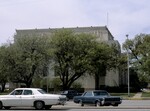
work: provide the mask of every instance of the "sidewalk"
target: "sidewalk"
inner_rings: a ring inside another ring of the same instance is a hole
[[[141,98],[142,94],[142,92],[139,92],[135,94],[132,98]]]

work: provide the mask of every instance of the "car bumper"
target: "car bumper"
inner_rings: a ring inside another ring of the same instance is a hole
[[[59,98],[58,100],[58,104],[61,105],[62,105],[66,104],[67,98]]]

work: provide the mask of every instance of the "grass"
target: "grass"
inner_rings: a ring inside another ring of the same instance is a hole
[[[150,92],[143,92],[142,95],[142,97],[150,97]]]
[[[124,97],[128,97],[128,93],[111,93],[111,96],[120,96],[124,98]],[[130,97],[132,97],[137,93],[130,93]]]
[[[10,93],[7,92],[4,92],[0,93],[0,95],[6,95]]]
[[[0,92],[0,95],[6,95],[10,93],[12,91],[7,90],[9,91]]]
[[[111,96],[119,96],[125,99],[130,99],[131,96],[132,97],[137,93],[130,93],[130,98],[129,96],[128,98],[128,93],[111,93]],[[148,98],[146,99],[150,98],[150,92],[142,92],[142,96],[140,97],[144,98]]]

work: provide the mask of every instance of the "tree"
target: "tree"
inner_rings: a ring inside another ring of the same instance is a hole
[[[8,52],[7,54],[8,50],[8,46],[6,45],[4,45],[0,47],[0,79],[1,89],[2,87],[1,91],[4,92],[6,83],[8,82],[9,72],[9,67],[7,66],[7,62]]]
[[[52,37],[52,41],[54,52],[54,58],[56,73],[60,78],[62,82],[62,84],[63,90],[68,89],[69,89],[73,82],[77,80],[80,77],[86,74],[87,71],[89,66],[89,50],[94,43],[94,37],[88,34],[74,34],[72,31],[68,30],[59,30],[61,31],[56,31]]]
[[[135,38],[131,40],[127,40],[123,45],[124,50],[126,49],[127,51],[127,48],[130,52],[130,63],[133,68],[134,66],[134,68],[138,74],[140,79],[145,81],[145,79],[148,83],[150,80],[150,69],[149,71],[150,63],[150,55],[149,57],[150,53],[150,35],[148,34],[140,34],[136,36],[135,37]]]
[[[11,73],[10,74],[10,80],[13,80],[11,81],[19,83],[23,83],[27,86],[25,87],[30,87],[32,83],[34,77],[37,75],[43,76],[45,72],[46,74],[48,70],[49,59],[49,55],[48,51],[49,45],[49,40],[47,36],[42,36],[33,34],[31,35],[16,35],[14,38],[14,43],[10,45],[9,59],[8,57],[8,59]]]
[[[100,42],[95,42],[95,44],[94,44],[92,49],[91,47],[90,54],[90,67],[89,69],[91,70],[89,70],[91,74],[93,74],[95,78],[95,88],[97,91],[100,87],[99,86],[99,82],[100,76],[105,76],[106,74],[106,70],[110,70],[111,69],[116,68],[118,61],[117,62],[118,58],[118,57],[120,53],[118,51],[118,49],[117,49],[115,44],[108,45],[108,43]]]

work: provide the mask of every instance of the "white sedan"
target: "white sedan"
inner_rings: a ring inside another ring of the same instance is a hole
[[[42,89],[36,88],[17,88],[10,93],[11,94],[5,95],[0,95],[0,108],[1,110],[4,106],[5,109],[10,109],[12,107],[35,107],[37,109],[48,109],[52,107],[52,105],[64,105],[66,102],[66,96],[62,95],[50,94],[46,94]]]

